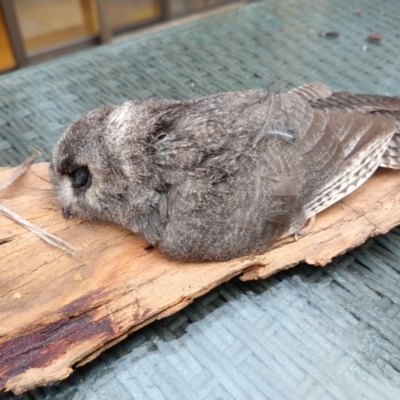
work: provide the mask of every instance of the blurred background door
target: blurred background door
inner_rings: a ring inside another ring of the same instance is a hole
[[[160,21],[163,16],[161,0],[113,0],[112,3],[108,3],[108,7],[111,19],[111,29],[115,32],[119,32],[128,30],[137,27]]]
[[[98,26],[96,12],[96,5],[94,0],[13,0],[18,21],[21,30],[24,47],[28,53],[47,48],[58,44],[67,42],[98,33],[99,28]]]
[[[10,39],[5,21],[4,14],[0,7],[0,73],[8,70],[16,66],[16,62],[12,48]]]
[[[0,73],[8,70],[37,62],[89,47],[94,45],[111,41],[114,35],[166,20],[191,14],[221,5],[229,3],[239,2],[241,0],[0,0]]]

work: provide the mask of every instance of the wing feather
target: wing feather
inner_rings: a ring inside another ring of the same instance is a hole
[[[310,103],[313,108],[328,110],[353,110],[370,114],[380,114],[390,118],[397,122],[397,129],[391,140],[387,150],[382,155],[380,166],[396,169],[400,169],[400,140],[400,98],[379,95],[359,94],[350,93],[350,92],[341,91],[332,93],[330,96],[322,96],[310,99]]]
[[[318,99],[323,99],[328,97],[332,95],[332,92],[328,86],[320,82],[312,82],[303,85],[297,88],[291,90],[289,93],[298,95],[304,100],[310,101]]]
[[[330,178],[320,189],[315,192],[310,200],[304,207],[307,218],[319,212],[341,199],[355,190],[367,180],[380,165],[382,157],[386,150],[392,137],[396,131],[396,123],[388,118],[379,115],[375,116],[371,116],[356,112],[341,112],[335,111],[325,111],[328,118],[328,128],[325,134],[332,135],[342,139],[340,143],[343,158]],[[339,113],[343,113],[344,118],[348,119],[351,123],[341,124],[342,128],[346,132],[340,132],[337,130],[340,125],[335,122]],[[308,154],[309,157],[314,157],[314,152],[319,150],[317,145]]]

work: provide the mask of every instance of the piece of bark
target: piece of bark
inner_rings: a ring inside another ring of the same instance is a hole
[[[143,240],[124,228],[108,223],[74,219],[64,220],[52,193],[50,184],[40,179],[30,171],[11,187],[2,192],[0,202],[25,218],[65,240],[78,250],[75,257],[49,245],[14,222],[0,215],[0,388],[20,393],[32,388],[65,378],[73,372],[73,367],[84,364],[134,331],[157,319],[165,317],[188,305],[195,298],[237,275],[244,280],[265,278],[281,270],[289,268],[303,261],[315,265],[325,265],[335,256],[361,244],[369,237],[385,232],[400,223],[400,171],[380,169],[371,179],[354,193],[319,215],[311,232],[297,241],[292,238],[283,239],[264,255],[246,257],[226,262],[187,263],[171,261]],[[48,180],[47,163],[33,165],[32,171]],[[0,183],[13,173],[11,169],[2,169],[0,173]]]

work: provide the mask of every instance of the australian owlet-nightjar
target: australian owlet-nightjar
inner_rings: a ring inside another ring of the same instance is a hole
[[[69,127],[58,141],[53,151],[50,166],[50,175],[64,214],[116,222],[140,235],[171,258],[187,260],[225,260],[245,255],[264,252],[278,239],[299,232],[308,219],[355,190],[379,167],[400,168],[400,99],[375,95],[360,95],[343,92],[332,92],[322,84],[312,83],[283,94],[259,90],[217,94],[192,100],[178,101],[162,100],[130,101],[119,106],[111,105],[89,112]]]

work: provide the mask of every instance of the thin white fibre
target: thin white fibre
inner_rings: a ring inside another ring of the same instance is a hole
[[[29,230],[37,236],[43,240],[51,245],[64,251],[72,255],[75,250],[70,244],[56,236],[50,233],[36,225],[30,222],[0,203],[0,211],[7,217]],[[25,162],[20,165],[7,180],[0,185],[0,193],[20,178],[21,176],[25,174],[29,167],[39,154],[37,153],[28,158]]]

